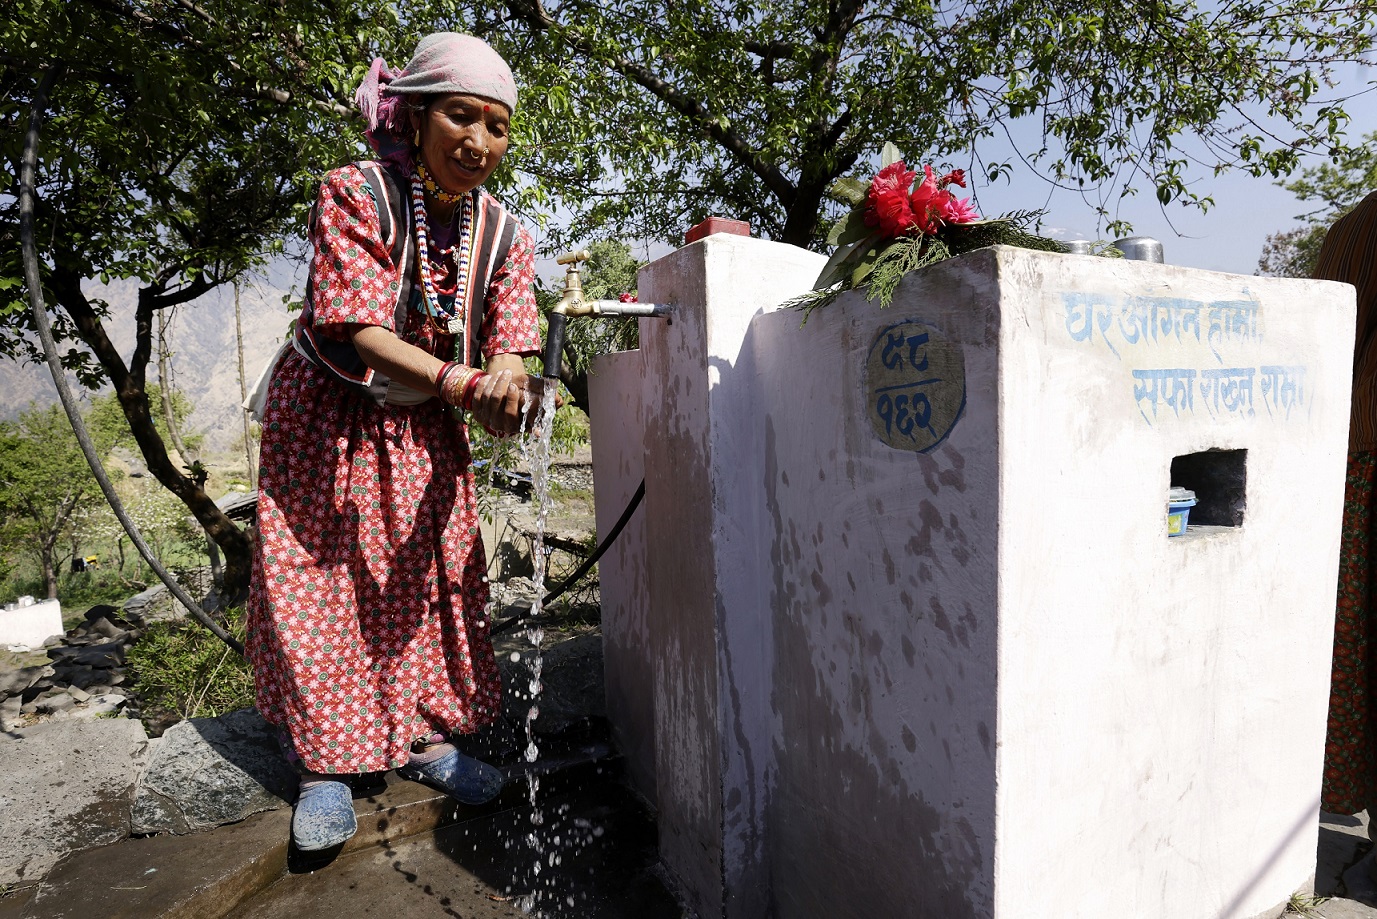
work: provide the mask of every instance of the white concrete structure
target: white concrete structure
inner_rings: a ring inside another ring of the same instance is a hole
[[[773,243],[720,235],[684,248],[644,269],[641,298],[677,304],[673,324],[642,323],[642,351],[607,358],[593,388],[600,531],[619,513],[643,464],[647,486],[641,544],[628,542],[602,561],[610,713],[638,780],[658,807],[662,857],[700,917],[1151,917],[1238,919],[1277,915],[1314,872],[1353,336],[1352,288],[1002,248],[979,251],[909,277],[887,311],[852,293],[808,320],[772,306],[810,285],[822,258]],[[1167,537],[1166,494],[1171,483],[1191,486],[1202,500],[1187,537]]]
[[[0,647],[18,646],[39,647],[50,637],[64,633],[60,602],[54,599],[35,602],[30,598],[24,598],[29,602],[0,609]]]

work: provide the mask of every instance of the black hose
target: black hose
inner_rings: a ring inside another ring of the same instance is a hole
[[[544,378],[557,380],[561,377],[562,359],[562,352],[567,324],[567,314],[560,312],[553,312],[548,315],[545,348],[542,357]]]
[[[35,91],[29,128],[26,137],[20,173],[20,229],[24,275],[37,332],[60,399],[84,455],[108,503],[142,557],[174,596],[193,617],[239,654],[244,654],[243,645],[220,627],[159,563],[126,512],[105,471],[80,415],[80,409],[68,386],[43,302],[39,263],[34,235],[34,215],[38,141],[49,95],[64,67],[56,63],[48,69]]]
[[[577,570],[558,587],[547,594],[542,601],[542,608],[561,596],[589,571],[621,533],[644,497],[645,491],[645,483],[644,478],[627,506],[609,533]],[[530,618],[529,615],[515,615],[493,628],[490,634],[494,636],[505,633]]]

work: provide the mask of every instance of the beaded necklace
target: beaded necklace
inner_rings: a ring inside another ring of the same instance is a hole
[[[461,193],[454,193],[446,191],[436,182],[422,163],[417,162],[417,173],[426,191],[430,192],[435,199],[445,204],[454,204],[466,196]]]
[[[432,248],[429,237],[427,213],[425,203],[425,190],[421,176],[424,167],[419,167],[412,181],[412,203],[418,252],[418,266],[422,289],[423,311],[434,329],[459,337],[464,333],[465,319],[462,306],[468,290],[472,219],[472,195],[462,195],[460,226],[455,246],[446,249]],[[443,309],[426,264],[429,260],[443,260],[457,250],[454,311]]]

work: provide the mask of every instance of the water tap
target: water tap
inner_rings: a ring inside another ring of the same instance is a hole
[[[581,263],[589,259],[591,254],[586,248],[562,255],[556,259],[557,264],[566,266],[564,288],[559,301],[549,315],[544,357],[544,377],[554,379],[560,376],[564,336],[569,317],[592,316],[634,316],[669,319],[672,311],[670,305],[616,300],[584,300],[580,269]]]

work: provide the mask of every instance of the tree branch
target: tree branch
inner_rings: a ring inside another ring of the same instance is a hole
[[[110,340],[98,316],[80,289],[80,279],[58,267],[52,274],[51,285],[59,303],[72,319],[83,341],[93,352],[110,379],[121,407],[140,452],[154,477],[181,500],[211,537],[226,551],[247,558],[250,545],[248,536],[233,523],[195,482],[178,470],[154,424],[143,376],[151,351],[151,333],[145,340],[142,330],[146,325],[150,333],[153,310],[141,290],[137,322],[141,329],[133,360],[135,368],[132,372]]]
[[[156,18],[136,7],[125,5],[114,0],[83,0],[87,3],[129,20],[188,46],[252,81],[251,95],[283,105],[289,105],[300,96],[310,106],[324,113],[338,116],[358,118],[359,114],[355,107],[342,104],[335,100],[300,94],[265,84],[248,74],[238,62],[230,58],[213,54],[204,43],[174,23]],[[193,4],[180,0],[179,5],[199,13],[210,24],[215,24],[214,20]]]
[[[566,43],[584,57],[603,64],[631,80],[674,109],[687,117],[727,150],[763,182],[781,203],[788,207],[795,198],[797,190],[793,183],[776,165],[761,158],[740,135],[725,124],[725,117],[715,117],[705,104],[671,84],[649,69],[619,55],[600,56],[591,43],[579,36],[576,30],[561,26],[540,4],[540,0],[507,0],[512,13],[538,31],[547,32],[557,31]]]

